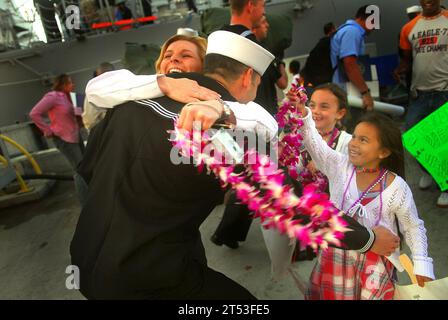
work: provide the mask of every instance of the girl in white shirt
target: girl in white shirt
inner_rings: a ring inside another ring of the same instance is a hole
[[[334,150],[327,145],[316,129],[310,110],[298,102],[298,96],[290,93],[290,99],[296,102],[297,106],[303,117],[302,133],[305,146],[316,165],[329,179],[330,196],[335,205],[367,227],[372,228],[379,225],[386,227],[397,235],[398,231],[397,222],[412,253],[415,274],[420,286],[434,278],[432,259],[428,256],[426,230],[422,221],[418,216],[417,210],[409,187],[401,176],[404,176],[404,167],[403,148],[400,130],[389,118],[381,114],[369,113],[362,119],[356,127],[348,147],[349,152],[348,156]],[[377,255],[370,251],[365,254],[358,252],[329,248],[319,253],[318,261],[312,273],[306,299],[392,299],[394,294],[394,278],[395,268],[402,272],[403,268],[398,259],[399,249],[386,257]]]
[[[348,104],[346,92],[337,85],[332,83],[328,83],[316,87],[310,99],[309,106],[311,110],[313,119],[315,121],[316,129],[328,145],[333,149],[348,155],[348,144],[352,136],[342,129],[341,122],[347,112]],[[299,173],[305,169],[315,177],[319,174],[309,154],[303,145],[298,169]]]
[[[336,84],[328,83],[316,87],[310,99],[309,106],[318,131],[327,144],[333,149],[348,155],[348,144],[352,136],[342,129],[341,122],[346,115],[348,108],[347,93]],[[316,167],[309,154],[303,145],[298,167],[298,171],[301,176],[302,183],[305,185],[309,183],[320,182],[320,191],[328,193],[328,180]],[[291,261],[313,260],[316,256],[311,247],[301,251],[299,246],[296,247]]]

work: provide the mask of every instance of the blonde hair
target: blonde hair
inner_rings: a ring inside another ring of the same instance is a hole
[[[156,72],[159,73],[160,71],[160,66],[163,60],[164,55],[168,47],[173,43],[180,40],[188,41],[196,45],[202,65],[204,62],[207,46],[207,41],[205,38],[199,37],[194,37],[182,35],[175,35],[168,39],[163,45],[159,56],[155,64]]]

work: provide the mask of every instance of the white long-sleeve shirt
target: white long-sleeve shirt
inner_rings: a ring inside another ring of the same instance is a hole
[[[432,258],[428,257],[428,249],[426,231],[423,221],[419,219],[417,209],[410,188],[402,178],[396,175],[393,181],[382,193],[382,209],[379,224],[397,234],[396,218],[397,217],[400,230],[404,235],[407,244],[411,250],[414,264],[414,274],[434,278]],[[311,157],[320,171],[329,178],[330,198],[337,207],[346,212],[359,197],[359,193],[356,181],[356,172],[350,181],[354,168],[349,159],[348,155],[338,152],[330,148],[318,133],[309,108],[307,108],[308,114],[303,120],[304,125],[301,129],[305,146]],[[365,215],[357,217],[358,222],[369,229],[374,227],[380,213],[380,197],[378,196],[359,211],[363,211]],[[395,253],[387,257],[399,271],[403,271],[403,267],[399,261],[399,248]],[[347,192],[343,201],[344,192],[347,187]]]
[[[158,75],[136,75],[125,69],[107,72],[89,81],[86,88],[86,102],[84,106],[83,121],[86,127],[89,129],[102,119],[107,109],[112,108],[127,101],[132,101],[155,98],[163,96],[157,82]],[[261,106],[253,102],[246,104],[226,101],[236,118],[236,128],[251,131],[253,131],[263,136],[268,135],[268,140],[272,140],[277,135],[278,125],[274,118]]]
[[[342,153],[348,155],[348,145],[352,137],[353,136],[345,131],[341,131],[338,141],[334,150]],[[303,161],[299,161],[297,167],[297,171],[300,172],[304,169]],[[302,160],[302,156],[300,159]],[[318,169],[320,168],[315,167]]]

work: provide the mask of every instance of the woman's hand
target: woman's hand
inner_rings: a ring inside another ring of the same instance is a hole
[[[416,275],[416,277],[418,284],[420,287],[424,287],[425,282],[429,282],[434,280],[428,277],[419,275]]]
[[[160,89],[165,95],[174,100],[179,102],[186,103],[209,100],[214,100],[220,98],[219,94],[207,88],[200,86],[196,81],[185,78],[176,79],[164,76],[160,76],[157,80]]]
[[[191,103],[182,108],[179,119],[178,118],[177,126],[179,129],[183,129],[189,131],[193,130],[193,125],[198,130],[207,130],[220,118],[221,114],[218,110],[214,108],[201,103],[195,104],[196,103]],[[200,124],[200,128],[195,125]]]

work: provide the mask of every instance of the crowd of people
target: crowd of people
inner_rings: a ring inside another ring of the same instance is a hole
[[[231,18],[228,25],[204,38],[194,35],[175,34],[165,42],[156,63],[156,75],[135,75],[127,70],[114,70],[110,64],[102,64],[86,87],[83,121],[90,133],[85,151],[80,148],[77,116],[68,96],[74,85],[66,74],[58,77],[53,88],[32,110],[30,116],[46,137],[52,138],[58,148],[72,164],[82,209],[70,248],[72,261],[81,271],[81,294],[90,299],[256,299],[246,288],[208,266],[199,228],[217,204],[226,204],[222,219],[211,239],[213,243],[235,249],[245,240],[253,219],[251,210],[240,202],[236,192],[222,188],[216,178],[190,164],[176,164],[171,160],[172,148],[167,131],[175,129],[191,131],[195,122],[199,122],[203,130],[218,126],[252,133],[265,144],[274,145],[283,134],[274,118],[281,102],[294,105],[303,123],[300,131],[304,139],[297,165],[298,179],[289,174],[284,182],[300,196],[304,185],[325,181],[316,192],[327,193],[336,207],[344,212],[343,219],[351,231],[346,232],[341,244],[317,251],[307,249],[301,252],[300,244],[277,230],[262,230],[271,261],[273,277],[281,277],[295,260],[318,258],[310,278],[306,299],[393,299],[397,273],[404,270],[399,260],[401,236],[411,250],[415,274],[420,286],[435,278],[424,223],[419,217],[410,187],[406,184],[402,132],[392,119],[374,111],[375,103],[357,62],[364,51],[364,38],[372,31],[366,21],[369,15],[364,5],[353,17],[337,28],[331,23],[325,24],[324,33],[302,69],[299,61],[292,61],[288,66],[262,46],[269,29],[264,0],[230,0]],[[406,131],[448,100],[448,35],[446,31],[448,12],[441,7],[440,0],[420,0],[419,13],[403,27],[400,36],[401,62],[396,71],[397,77],[412,70],[410,105],[406,115]],[[349,81],[357,88],[363,101],[363,109],[349,107],[345,86]],[[288,87],[287,69],[291,73],[293,86],[286,95],[285,101],[278,101],[276,90]],[[426,189],[433,181],[425,171],[419,186]],[[448,195],[445,191],[439,198],[437,205],[448,208]],[[302,91],[296,89],[302,85],[307,89],[309,101],[305,105]],[[51,122],[50,126],[41,119],[47,113]],[[376,279],[377,286],[371,286],[371,279]]]

